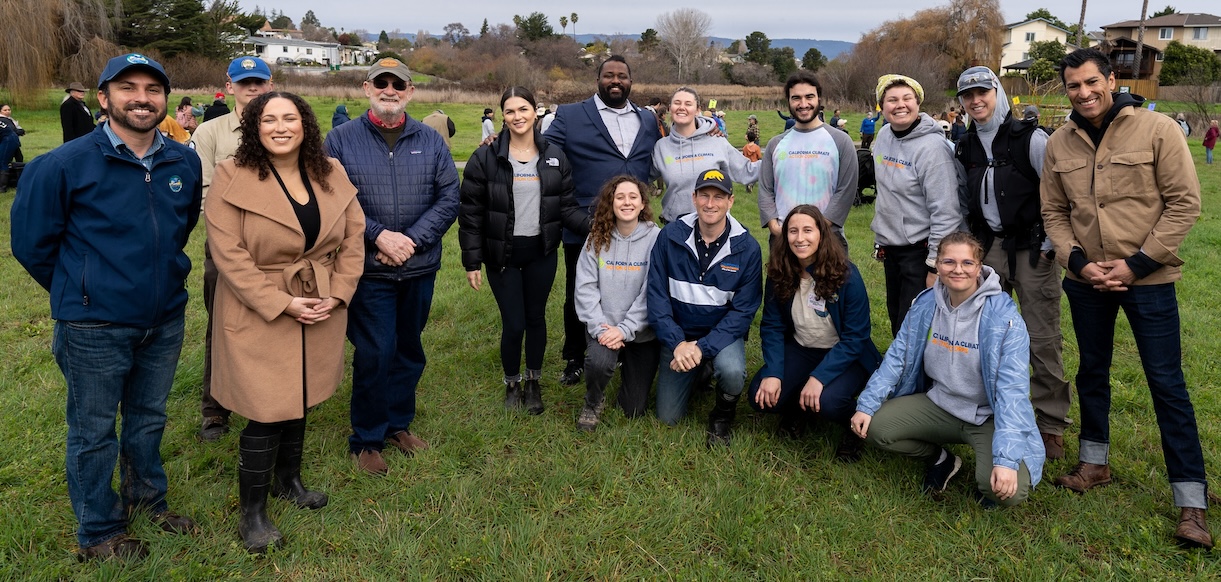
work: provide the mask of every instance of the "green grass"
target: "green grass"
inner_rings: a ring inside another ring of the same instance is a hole
[[[503,412],[497,349],[499,322],[492,294],[467,288],[453,229],[449,234],[425,342],[431,359],[419,390],[419,415],[413,429],[434,446],[411,460],[390,452],[390,476],[375,479],[356,472],[347,458],[349,381],[309,416],[304,474],[308,484],[330,494],[330,506],[318,511],[298,510],[279,500],[270,501],[272,517],[286,536],[287,546],[261,559],[245,554],[237,537],[236,433],[210,445],[196,442],[205,317],[200,301],[201,269],[191,273],[186,343],[169,401],[169,420],[163,445],[171,508],[197,519],[203,532],[190,538],[163,534],[142,518],[133,522],[133,534],[150,542],[151,556],[140,563],[76,563],[75,526],[64,480],[64,385],[49,350],[52,326],[47,297],[12,258],[7,236],[0,243],[0,385],[0,579],[73,580],[182,579],[368,580],[715,579],[745,580],[880,579],[924,580],[1215,579],[1221,576],[1221,555],[1178,549],[1170,540],[1176,518],[1160,452],[1158,432],[1130,332],[1121,322],[1115,347],[1112,486],[1080,496],[1050,486],[1050,479],[1070,468],[1077,452],[1075,427],[1069,430],[1069,460],[1050,462],[1030,502],[1012,510],[983,512],[972,499],[969,472],[955,479],[940,501],[919,494],[921,470],[915,463],[871,450],[854,466],[832,460],[838,430],[821,430],[799,443],[774,437],[774,419],[756,415],[741,405],[731,449],[706,451],[702,429],[711,399],[696,401],[690,416],[675,428],[609,411],[595,435],[573,429],[584,387],[558,387],[562,278],[557,278],[550,307],[550,340],[544,372],[545,413],[538,417]],[[1185,367],[1197,411],[1210,474],[1221,439],[1218,364],[1221,292],[1221,226],[1211,204],[1221,203],[1221,165],[1205,166],[1198,139],[1191,143],[1204,187],[1204,214],[1183,247],[1187,275],[1178,288],[1184,325]],[[888,343],[881,266],[869,258],[871,206],[853,209],[846,232],[871,294],[875,340],[883,350]],[[32,134],[58,134],[58,118],[36,112],[16,113]],[[751,228],[758,224],[754,198],[739,189],[733,214]],[[477,132],[478,109],[447,106],[463,135]],[[1077,370],[1075,342],[1065,309],[1065,361],[1070,374]],[[0,227],[7,231],[12,192],[0,196]],[[756,332],[747,349],[751,372],[761,364]],[[745,111],[730,114],[731,138],[745,129]],[[758,113],[767,136],[780,119],[765,110]],[[195,232],[189,251],[199,265],[203,229]],[[433,108],[414,103],[413,116]]]

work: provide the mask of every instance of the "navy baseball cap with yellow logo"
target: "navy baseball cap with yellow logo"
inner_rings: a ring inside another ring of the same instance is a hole
[[[717,188],[723,192],[732,196],[733,192],[733,183],[719,169],[710,169],[702,172],[698,177],[695,190],[698,191],[704,188],[709,187]]]
[[[265,80],[271,79],[271,72],[267,63],[260,58],[249,56],[235,58],[230,64],[227,72],[230,82],[238,82],[250,78],[255,78]]]

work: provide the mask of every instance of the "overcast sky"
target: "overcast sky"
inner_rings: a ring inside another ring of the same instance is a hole
[[[240,0],[242,10],[253,10],[256,5],[269,12],[277,8],[298,23],[307,10],[313,10],[324,26],[347,30],[366,29],[374,33],[382,30],[412,33],[423,30],[439,35],[448,23],[459,22],[476,34],[484,18],[492,25],[511,22],[514,14],[526,15],[535,11],[545,13],[556,30],[561,30],[557,18],[574,12],[578,13],[577,34],[637,34],[655,25],[657,15],[682,6],[656,1],[625,0],[618,2],[575,2],[555,0],[508,2],[501,0],[461,0],[454,2],[362,0]],[[861,34],[888,20],[907,17],[921,9],[948,3],[940,0],[822,0],[815,2],[760,2],[756,0],[704,0],[691,5],[711,15],[713,22],[710,36],[741,38],[755,30],[763,31],[769,38],[798,38],[855,42]],[[1139,18],[1142,0],[1094,0],[1087,3],[1086,23],[1088,30],[1097,30],[1102,25]],[[1077,23],[1081,5],[1075,0],[1056,2],[1049,0],[1002,0],[1001,4],[1005,23],[1019,21],[1031,11],[1044,6],[1067,23]],[[1215,0],[1175,0],[1169,3],[1182,12],[1203,12],[1221,14],[1221,8]],[[1155,0],[1148,5],[1150,13],[1160,10],[1167,3]]]

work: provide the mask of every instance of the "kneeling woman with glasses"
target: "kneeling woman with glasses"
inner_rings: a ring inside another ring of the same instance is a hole
[[[982,245],[968,233],[955,232],[942,239],[936,256],[937,278],[932,288],[917,295],[882,363],[859,398],[851,426],[858,435],[878,447],[926,462],[925,492],[941,492],[960,468],[963,460],[944,448],[944,444],[963,443],[971,445],[975,456],[976,498],[986,507],[1017,505],[1026,500],[1032,487],[1040,481],[1045,454],[1029,398],[1028,333],[1013,301],[1001,288],[999,276],[983,263]]]

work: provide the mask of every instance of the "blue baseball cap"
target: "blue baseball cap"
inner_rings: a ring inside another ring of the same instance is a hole
[[[163,84],[168,95],[170,91],[170,81],[164,69],[160,63],[139,53],[130,53],[112,58],[107,63],[98,81],[98,89],[102,89],[106,84],[127,70],[133,68],[142,68]]]
[[[269,66],[261,58],[248,56],[244,56],[233,59],[228,68],[227,74],[231,82],[237,82],[249,78],[256,78],[266,80],[271,79],[271,72]]]

